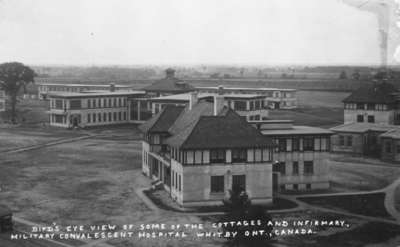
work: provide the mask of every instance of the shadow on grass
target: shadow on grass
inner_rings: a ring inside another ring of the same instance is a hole
[[[164,210],[172,211],[177,212],[196,212],[200,213],[217,212],[226,212],[226,208],[222,205],[208,206],[204,206],[185,208],[181,207],[169,197],[168,192],[163,190],[145,190],[144,193],[150,200],[160,208]],[[281,198],[274,198],[272,205],[265,205],[265,210],[277,210],[292,209],[298,206],[295,202]]]
[[[368,216],[376,217],[380,217],[388,219],[393,219],[389,213],[386,210],[384,203],[385,193],[370,193],[372,194],[354,195],[325,196],[317,197],[300,197],[296,199],[314,205],[322,206],[327,208],[336,209],[341,209],[353,213]]]

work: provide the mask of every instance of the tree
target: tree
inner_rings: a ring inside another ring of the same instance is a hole
[[[26,85],[34,82],[34,78],[36,75],[34,71],[30,68],[21,63],[17,62],[10,62],[6,63],[0,64],[0,89],[4,90],[6,94],[10,97],[11,111],[11,122],[16,124],[16,112],[17,96],[21,89],[26,90]]]
[[[343,71],[345,70],[341,71],[339,78],[340,79],[347,79],[347,75],[345,71]]]
[[[229,233],[235,232],[238,234],[234,237],[228,237],[228,245],[230,246],[234,245],[239,246],[266,246],[271,238],[271,233],[273,228],[266,223],[272,220],[271,216],[266,211],[262,206],[252,206],[249,198],[246,192],[241,187],[236,187],[229,191],[230,197],[222,201],[227,209],[226,222],[233,222],[248,221],[246,222],[261,220],[262,224],[260,225],[249,226],[237,225],[228,225],[223,227],[224,233],[231,232]],[[256,230],[259,234],[255,236],[254,235],[246,236],[246,232],[252,233]]]
[[[352,75],[352,79],[356,80],[360,80],[361,76],[360,72],[358,71],[360,70],[355,70]]]

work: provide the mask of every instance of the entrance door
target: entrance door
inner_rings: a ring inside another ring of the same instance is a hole
[[[274,109],[280,109],[280,103],[278,102],[274,102]]]
[[[246,179],[245,175],[233,175],[232,178],[232,190],[246,191]]]

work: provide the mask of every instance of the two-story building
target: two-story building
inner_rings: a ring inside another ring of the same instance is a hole
[[[396,162],[400,161],[398,153],[400,153],[400,146],[397,145],[398,133],[400,129],[400,93],[395,86],[385,81],[376,82],[355,91],[349,96],[343,100],[344,106],[344,124],[331,128],[334,134],[331,139],[332,147],[332,151],[337,152],[370,157],[380,158],[384,160]]]
[[[120,91],[120,90],[124,91],[133,90],[132,86],[126,85],[116,85],[112,83],[108,85],[106,84],[103,85],[89,84],[67,83],[37,83],[38,87],[38,99],[47,99],[48,94],[63,93],[79,93],[91,91]]]
[[[248,123],[234,111],[223,105],[223,97],[215,96],[213,102],[197,102],[193,99],[188,106],[167,105],[151,119],[140,127],[144,134],[143,147],[143,158],[142,163],[143,173],[155,180],[162,182],[165,188],[173,199],[181,206],[190,206],[220,204],[230,188],[237,187],[246,190],[253,203],[272,203],[272,159],[273,145],[270,139],[263,135]]]
[[[400,103],[399,92],[394,85],[386,82],[381,82],[379,83],[373,83],[370,85],[364,86],[355,91],[343,100],[344,106],[344,123],[372,123],[392,125],[400,125]]]
[[[329,167],[328,162],[330,151],[330,138],[333,132],[322,128],[306,126],[301,126],[293,125],[291,120],[268,120],[266,121],[251,121],[250,123],[260,129],[262,134],[272,139],[276,147],[273,153],[274,167],[273,165],[274,187],[275,190],[283,191],[296,191],[309,190],[328,189],[330,186]]]
[[[98,126],[127,123],[131,122],[130,118],[131,106],[128,101],[132,97],[139,97],[144,95],[144,92],[140,91],[128,91],[124,92],[120,91],[114,92],[102,92],[80,93],[57,93],[48,95],[50,106],[49,112],[50,125],[53,126],[68,128],[77,127],[83,127]]]
[[[221,85],[217,87],[215,86],[209,86],[207,87],[203,86],[195,87],[199,93],[214,93],[212,94],[220,93],[221,90],[223,90],[225,94],[238,94],[242,95],[246,94],[259,95],[265,96],[264,99],[264,105],[271,109],[293,109],[297,108],[297,104],[296,89],[267,88],[262,88],[240,87],[228,87]]]
[[[194,97],[198,100],[207,101],[212,102],[216,95],[223,95],[224,105],[227,106],[235,111],[241,116],[245,117],[247,121],[258,120],[262,120],[267,118],[269,113],[267,106],[265,104],[265,96],[257,94],[236,94],[226,93],[220,90],[218,94],[212,93],[203,93],[193,92],[182,94],[177,94],[152,98],[150,100],[152,104],[152,110],[153,114],[158,113],[161,109],[167,105],[179,105],[184,106],[190,104],[190,100]]]

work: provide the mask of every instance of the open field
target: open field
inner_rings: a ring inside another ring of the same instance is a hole
[[[363,191],[376,190],[381,189],[389,185],[394,181],[400,177],[400,167],[378,166],[373,166],[366,164],[362,163],[348,162],[339,162],[330,160],[330,175],[332,189],[336,191]]]
[[[18,148],[26,147],[36,145],[43,144],[62,139],[68,138],[72,138],[82,136],[86,134],[79,131],[73,131],[62,129],[51,128],[45,127],[34,127],[36,128],[29,127],[17,128],[0,128],[0,152]]]
[[[133,191],[136,185],[146,186],[146,182],[138,171],[140,167],[140,157],[139,144],[126,141],[110,141],[96,139],[98,140],[87,140],[76,143],[68,143],[46,148],[16,154],[2,155],[0,159],[1,167],[0,179],[3,190],[1,201],[6,202],[19,216],[35,222],[51,223],[56,221],[60,224],[99,223],[105,221],[117,221],[122,219],[126,220],[140,211],[147,211],[145,205],[138,199]]]

